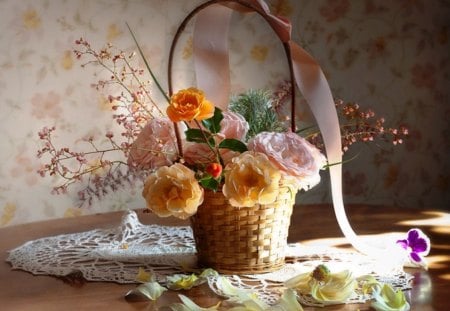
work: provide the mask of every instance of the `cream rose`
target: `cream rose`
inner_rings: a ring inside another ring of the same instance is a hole
[[[296,177],[299,188],[307,190],[320,182],[320,176],[319,171],[323,168],[326,163],[326,158],[316,147],[303,138],[292,132],[283,133],[263,132],[257,135],[248,142],[248,149],[256,152],[260,152],[266,154],[272,163],[285,173],[290,176]]]
[[[270,161],[265,154],[254,152],[245,152],[237,157],[233,158],[232,162],[227,165],[225,169],[225,182],[223,188],[223,192],[225,196],[229,201],[231,205],[238,207],[251,207],[257,204],[272,204],[276,199],[279,192],[279,184],[281,176],[280,172]]]
[[[132,144],[128,158],[128,164],[132,167],[145,170],[152,169],[167,165],[171,165],[177,157],[177,150],[175,132],[171,121],[166,118],[162,118],[158,119],[153,119],[149,121]]]
[[[151,174],[146,180],[142,194],[146,201],[147,207],[160,217],[174,216],[178,218],[185,219],[196,213],[198,207],[203,201],[203,190],[196,179],[193,171],[181,164],[176,163],[169,167],[165,166],[161,167]]]

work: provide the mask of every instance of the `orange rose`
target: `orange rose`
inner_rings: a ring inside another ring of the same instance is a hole
[[[167,109],[167,114],[171,121],[176,122],[183,121],[202,120],[207,119],[213,116],[214,112],[214,105],[210,101],[206,100],[203,92],[195,88],[190,88],[188,89],[184,89],[173,95],[170,100],[170,103]]]

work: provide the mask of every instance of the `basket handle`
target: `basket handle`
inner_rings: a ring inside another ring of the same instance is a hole
[[[208,25],[208,31],[197,27],[195,35],[206,36],[202,39],[209,47],[209,52],[215,52],[211,55],[219,57],[217,62],[207,62],[208,66],[202,66],[209,71],[221,72],[217,68],[223,68],[223,59],[228,60],[228,51],[222,42],[227,31],[217,36],[213,35],[219,33],[218,28],[227,30],[230,20],[230,13],[223,9],[223,6],[213,6],[213,4],[225,4],[229,8],[235,10],[244,8],[259,14],[267,21],[282,41],[287,55],[291,76],[308,104],[316,120],[323,139],[328,162],[332,164],[329,169],[332,199],[336,218],[340,228],[347,240],[359,251],[375,258],[384,258],[391,251],[387,248],[375,247],[364,242],[353,230],[348,220],[343,202],[342,181],[342,149],[339,121],[330,88],[324,74],[317,61],[302,48],[290,39],[289,21],[271,14],[264,0],[209,0],[194,9],[182,22],[175,35],[169,54],[168,73],[169,95],[173,94],[172,83],[172,65],[174,49],[181,33],[191,18],[202,10],[200,18],[207,18],[209,14],[218,14],[214,22]],[[295,93],[291,102],[294,113],[292,117],[292,126],[295,130]],[[204,72],[199,72],[197,67],[197,77]],[[178,149],[182,152],[181,142]],[[178,132],[177,124],[174,129]],[[292,84],[292,90],[296,89]],[[194,39],[194,44],[198,41]]]
[[[269,8],[256,4],[261,1],[229,0],[210,0],[193,9],[184,19],[179,26],[175,34],[169,51],[168,66],[168,88],[169,96],[173,95],[173,62],[175,50],[180,37],[190,20],[197,14],[194,32],[194,53],[198,84],[205,86],[200,88],[207,93],[209,99],[213,100],[214,104],[223,109],[227,108],[230,93],[228,53],[223,53],[223,51],[228,51],[227,41],[220,38],[227,38],[228,30],[228,20],[231,14],[232,10],[243,11],[251,11],[257,13],[268,22],[283,45],[284,51],[288,62],[290,79],[292,87],[290,116],[291,118],[291,130],[296,131],[295,116],[295,88],[294,75],[290,52],[289,42],[290,36],[290,24],[286,20],[284,25],[280,28],[280,23],[272,23],[273,15],[267,14]],[[217,6],[212,10],[207,10],[207,8],[216,4],[223,4],[223,6]]]

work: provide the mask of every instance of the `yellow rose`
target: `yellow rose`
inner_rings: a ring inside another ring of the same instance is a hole
[[[184,89],[175,94],[171,97],[169,105],[167,109],[167,114],[171,121],[176,122],[183,121],[202,120],[207,119],[213,116],[214,112],[214,105],[210,101],[206,100],[203,92],[195,88],[190,88],[188,89]]]
[[[264,154],[255,152],[245,152],[237,157],[233,158],[232,162],[227,165],[225,169],[225,183],[223,187],[223,192],[225,196],[229,201],[231,205],[238,207],[251,207],[257,204],[270,204],[274,202],[279,192],[279,185],[281,174],[279,171]]]
[[[169,167],[165,166],[159,168],[147,178],[142,194],[147,203],[147,207],[160,217],[165,217],[174,216],[178,218],[185,219],[196,213],[198,207],[203,201],[203,191],[195,177],[194,172],[182,164],[177,163]]]

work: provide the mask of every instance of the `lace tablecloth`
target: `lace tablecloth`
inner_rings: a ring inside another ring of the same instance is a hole
[[[73,274],[79,274],[89,281],[110,281],[120,283],[137,283],[136,278],[139,267],[153,272],[159,282],[164,283],[168,275],[196,269],[196,250],[191,228],[186,226],[180,227],[141,224],[135,212],[128,211],[118,226],[110,229],[97,229],[89,231],[43,238],[28,242],[17,248],[10,251],[7,259],[11,264],[13,269],[20,269],[39,275],[67,276]],[[262,300],[270,304],[276,301],[284,288],[282,282],[300,273],[311,271],[319,264],[326,264],[331,271],[351,270],[355,276],[371,274],[381,281],[403,290],[409,289],[412,277],[401,269],[389,269],[368,257],[353,251],[327,247],[312,247],[297,243],[288,245],[287,253],[287,264],[281,269],[272,273],[249,275],[230,275],[226,276],[236,287],[253,289]],[[364,302],[371,298],[359,292],[349,302]],[[209,279],[210,288],[221,296],[222,292],[214,285],[216,279],[213,277]],[[302,297],[303,304],[316,305],[307,297]]]

